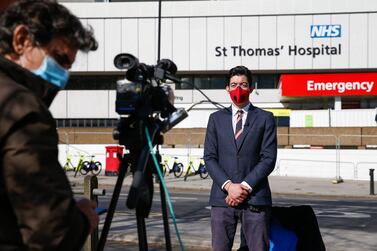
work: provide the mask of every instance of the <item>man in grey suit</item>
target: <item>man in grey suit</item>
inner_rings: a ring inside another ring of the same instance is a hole
[[[272,113],[264,111],[252,105],[249,100],[249,96],[253,89],[251,85],[251,72],[245,66],[238,66],[230,69],[226,89],[233,101],[231,107],[225,108],[210,115],[205,141],[204,154],[205,163],[213,182],[210,195],[211,214],[212,244],[214,251],[231,251],[238,221],[240,219],[249,249],[253,251],[264,251],[269,249],[269,222],[272,200],[267,176],[273,171],[275,165],[277,152],[276,127]]]

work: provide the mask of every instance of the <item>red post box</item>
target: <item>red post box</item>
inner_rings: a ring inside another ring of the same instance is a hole
[[[105,175],[108,176],[116,176],[118,173],[119,169],[119,165],[120,161],[118,158],[118,154],[122,155],[123,153],[123,146],[106,146],[106,164]]]

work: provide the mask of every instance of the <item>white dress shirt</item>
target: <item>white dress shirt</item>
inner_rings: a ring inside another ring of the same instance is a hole
[[[232,120],[233,130],[234,134],[235,134],[237,119],[237,113],[240,109],[235,106],[232,103]],[[246,120],[248,112],[249,106],[250,108],[250,103],[249,103],[244,107],[242,108],[243,112],[242,119],[242,128],[244,127]]]
[[[233,104],[232,105],[232,120],[233,130],[234,134],[235,134],[237,119],[237,113],[240,109]],[[246,120],[249,108],[251,104],[249,102],[247,105],[242,108],[243,112],[242,119],[242,128],[244,127]],[[246,182],[242,180],[241,184],[247,187],[250,193],[252,190],[251,186]],[[232,181],[230,180],[228,180],[224,182],[221,188],[223,191],[225,186],[225,185],[230,182]]]

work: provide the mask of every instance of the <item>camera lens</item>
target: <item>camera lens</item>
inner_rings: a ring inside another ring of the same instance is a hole
[[[114,66],[118,69],[126,69],[128,70],[138,66],[138,60],[133,55],[125,53],[121,53],[123,54],[118,54],[114,59]]]

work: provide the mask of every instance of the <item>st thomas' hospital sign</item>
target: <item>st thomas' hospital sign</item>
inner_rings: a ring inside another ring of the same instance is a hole
[[[314,58],[318,56],[341,55],[342,51],[342,43],[335,43],[331,46],[323,43],[317,46],[310,46],[286,45],[282,45],[273,48],[269,47],[252,48],[241,45],[221,46],[215,46],[215,57],[226,57],[231,56],[235,57],[272,56],[279,56],[283,54],[290,56],[310,56]],[[328,38],[340,38],[342,33],[341,32],[341,25],[335,24],[337,25],[331,24],[333,25],[311,25],[309,34],[311,39]]]

